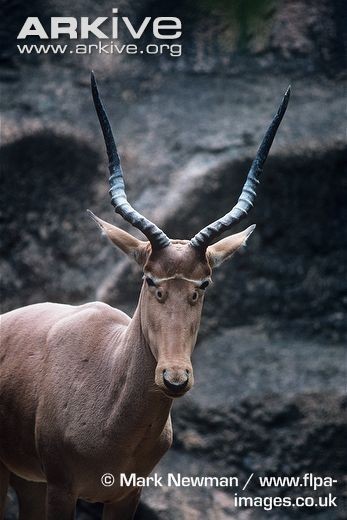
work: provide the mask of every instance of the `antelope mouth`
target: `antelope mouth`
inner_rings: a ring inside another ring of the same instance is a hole
[[[178,391],[173,392],[161,386],[159,386],[160,391],[167,397],[174,399],[179,398],[183,396],[187,393],[189,389],[178,392]]]
[[[179,398],[186,394],[187,393],[189,389],[180,391],[174,391],[174,392],[167,389],[162,388],[164,387],[159,387],[163,394],[168,397],[175,399],[175,398]]]

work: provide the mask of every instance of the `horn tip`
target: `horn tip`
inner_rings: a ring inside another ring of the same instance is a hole
[[[93,70],[91,70],[90,79],[91,83],[91,87],[93,95],[94,97],[94,94],[97,98],[99,95],[98,89],[98,85],[97,83],[95,74]]]
[[[291,90],[291,86],[290,84],[286,90],[281,103],[278,112],[279,117],[280,115],[280,118],[281,120],[287,108],[290,97]]]

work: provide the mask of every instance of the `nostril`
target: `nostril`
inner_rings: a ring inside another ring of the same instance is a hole
[[[183,389],[187,386],[189,379],[189,371],[185,370],[184,372],[185,378],[182,382],[182,380],[177,381],[171,380],[169,371],[165,369],[164,371],[163,369],[163,380],[166,387],[171,390],[177,392]]]

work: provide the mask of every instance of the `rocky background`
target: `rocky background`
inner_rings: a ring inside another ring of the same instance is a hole
[[[293,84],[291,102],[268,159],[256,206],[247,224],[257,223],[257,229],[244,252],[216,272],[206,300],[200,337],[194,356],[196,384],[190,394],[175,403],[173,414],[175,445],[161,463],[157,471],[238,476],[245,483],[249,475],[301,475],[307,472],[338,478],[338,485],[328,490],[339,497],[339,508],[287,509],[234,508],[234,491],[221,488],[145,489],[138,519],[233,519],[241,520],[309,518],[329,520],[346,518],[346,440],[347,436],[345,346],[347,331],[347,243],[345,110],[347,38],[347,19],[344,0],[246,0],[118,1],[119,14],[139,23],[146,16],[178,16],[183,20],[182,57],[130,56],[18,55],[16,36],[27,16],[39,16],[44,23],[52,16],[112,16],[111,3],[104,1],[31,1],[3,1],[5,23],[0,32],[1,54],[2,123],[1,242],[1,311],[46,300],[75,304],[99,298],[132,314],[141,283],[141,272],[104,241],[84,210],[88,207],[101,217],[129,229],[113,212],[107,194],[107,164],[101,134],[90,96],[89,72],[94,69],[116,133],[126,177],[128,196],[135,207],[157,222],[170,237],[190,238],[202,227],[228,211],[234,204],[262,136],[289,83]],[[250,495],[298,495],[298,489],[261,490],[254,479],[248,490]],[[78,519],[99,518],[101,508],[81,503]],[[9,499],[8,520],[15,518],[16,502],[13,493]]]

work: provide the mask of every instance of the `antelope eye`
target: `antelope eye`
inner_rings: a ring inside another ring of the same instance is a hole
[[[164,297],[164,293],[163,290],[159,289],[157,289],[156,292],[156,296],[158,301],[162,301]]]
[[[200,286],[199,288],[203,290],[204,290],[208,287],[209,283],[209,281],[204,281]]]
[[[155,287],[156,285],[154,281],[149,277],[147,277],[145,278],[147,283],[149,287]]]
[[[197,301],[199,295],[197,291],[194,291],[191,297],[192,301],[195,302]]]

